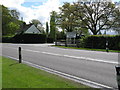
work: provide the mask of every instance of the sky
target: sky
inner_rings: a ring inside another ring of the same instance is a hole
[[[16,9],[19,13],[20,11],[20,17],[23,17],[23,21],[24,21],[28,24],[32,19],[36,19],[40,20],[42,24],[45,24],[48,20],[49,22],[50,12],[54,10],[58,12],[60,10],[58,9],[63,3],[64,2],[72,2],[76,0],[1,0],[0,3],[1,4],[2,4],[7,7],[11,9]]]
[[[64,2],[69,2],[71,3],[76,1],[78,0],[1,0],[0,3],[1,4],[2,4],[7,7],[11,9],[16,9],[19,13],[20,11],[20,17],[23,17],[23,21],[25,21],[28,25],[29,23],[32,19],[38,19],[43,25],[44,26],[46,25],[44,24],[48,21],[49,23],[50,16],[50,12],[54,10],[55,11],[59,12],[59,7],[63,5]],[[116,2],[120,1],[120,0],[113,0],[111,1]]]

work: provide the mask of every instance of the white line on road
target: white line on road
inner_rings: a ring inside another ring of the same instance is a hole
[[[58,56],[63,56],[60,54],[58,54],[46,52],[42,52],[40,53],[46,54]]]
[[[65,48],[55,47],[50,47],[48,48],[53,48],[63,50],[67,51],[65,50],[78,52],[84,52],[82,51],[90,53],[93,52],[100,54],[103,53],[101,54],[106,54],[107,56],[107,54],[111,55],[116,54],[115,52],[111,52],[107,53],[109,52],[99,51],[88,50],[76,49]]]
[[[78,59],[84,59],[90,61],[100,62],[113,64],[118,64],[118,62],[109,61],[97,59],[90,58],[84,57],[72,56],[68,55],[64,55],[53,53],[46,52],[42,52],[42,53],[52,55],[58,56],[62,56],[71,58]]]
[[[81,57],[73,56],[65,55],[63,56],[73,58],[80,59],[84,59],[90,61],[102,62],[107,63],[114,64],[118,64],[118,62],[109,61],[97,59],[89,58],[85,57]]]
[[[77,82],[80,83],[85,84],[83,85],[87,85],[94,88],[108,88],[112,89],[114,87],[112,87],[105,85],[95,82],[85,79],[77,77],[76,76],[65,73],[52,69],[51,69],[47,67],[41,66],[27,61],[23,60],[23,62],[33,67],[38,68],[42,70],[47,71],[47,72],[55,74],[63,77]],[[9,56],[5,56],[7,57],[15,60],[19,60],[19,59]]]
[[[36,51],[27,49],[23,49],[23,50],[33,52],[40,53],[40,51]]]
[[[118,62],[110,61],[103,60],[99,59],[90,58],[86,57],[80,57],[76,56],[66,55],[59,54],[48,52],[42,52],[34,50],[26,49],[21,49],[23,50],[32,52],[45,54],[50,55],[59,56],[71,58],[76,59],[83,59],[89,61],[99,62],[113,64],[118,64]],[[11,48],[14,49],[16,48]],[[8,47],[7,46],[7,48],[8,48]],[[9,46],[9,48],[10,48],[10,47]]]

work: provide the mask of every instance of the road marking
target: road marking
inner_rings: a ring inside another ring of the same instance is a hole
[[[106,85],[105,85],[95,82],[85,79],[72,75],[65,73],[52,69],[51,69],[47,67],[35,64],[28,61],[23,60],[23,63],[27,64],[33,67],[38,68],[42,70],[47,71],[47,72],[55,74],[63,77],[74,81],[82,84],[87,85],[94,88],[107,88],[112,89],[114,88]],[[4,56],[15,60],[20,60],[14,57],[8,56]]]
[[[118,62],[109,61],[97,59],[90,58],[84,57],[72,56],[68,55],[64,55],[52,53],[47,52],[43,52],[41,53],[52,55],[58,56],[62,56],[71,58],[78,59],[82,59],[90,61],[100,62],[113,64],[118,64]]]
[[[42,52],[40,53],[46,54],[58,56],[63,56],[60,54],[58,54],[46,52]]]
[[[83,59],[89,61],[99,62],[113,64],[118,64],[118,62],[110,61],[103,60],[99,59],[90,58],[86,57],[81,57],[75,56],[65,55],[59,54],[48,52],[42,52],[34,50],[26,49],[21,49],[23,50],[32,52],[45,54],[50,55],[59,56],[71,58],[76,59]],[[6,48],[10,48],[12,47],[8,47]],[[15,49],[17,48],[13,48],[11,49]]]
[[[114,64],[118,64],[118,62],[107,61],[103,60],[90,58],[84,57],[79,57],[75,56],[63,55],[66,57],[74,58],[78,59],[82,59],[90,61],[102,62],[107,63]]]
[[[40,53],[40,51],[36,51],[27,49],[23,49],[23,50],[33,52]]]
[[[115,52],[109,52],[109,53],[104,51],[100,51],[88,50],[76,49],[65,48],[55,47],[51,47],[53,46],[49,47],[49,48],[53,48],[62,50],[65,51],[63,50],[68,51],[66,50],[71,51],[81,52],[82,54],[83,51],[88,53],[92,53],[90,52],[94,53],[92,52],[99,54],[104,54],[109,55],[107,54],[111,55],[115,54],[115,55],[119,53]]]

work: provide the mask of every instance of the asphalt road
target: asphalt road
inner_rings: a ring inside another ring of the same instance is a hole
[[[115,88],[117,88],[116,73],[115,66],[119,65],[118,64],[118,53],[112,53],[93,51],[81,50],[67,49],[63,49],[49,46],[40,44],[2,44],[2,55],[5,56],[9,56],[13,57],[18,58],[18,48],[19,46],[22,47],[22,54],[23,60],[25,60],[31,62],[35,64],[44,66],[50,68],[72,75],[85,79],[92,81],[108,86]]]

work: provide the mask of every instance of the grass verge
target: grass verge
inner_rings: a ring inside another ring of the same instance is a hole
[[[73,49],[86,50],[97,51],[101,51],[106,52],[106,49],[93,49],[87,48],[83,48],[71,47],[59,46],[51,45],[53,46],[63,48],[69,49]],[[109,52],[114,52],[118,53],[119,52],[120,54],[120,51],[116,50],[109,50]]]
[[[2,78],[2,88],[88,88],[92,90],[94,89],[87,86],[77,83],[67,79],[65,79],[56,75],[48,73],[44,71],[28,66],[24,64],[21,64],[17,63],[17,61],[12,60],[8,58],[3,57],[2,60],[2,67],[3,65],[2,73],[3,77]]]

